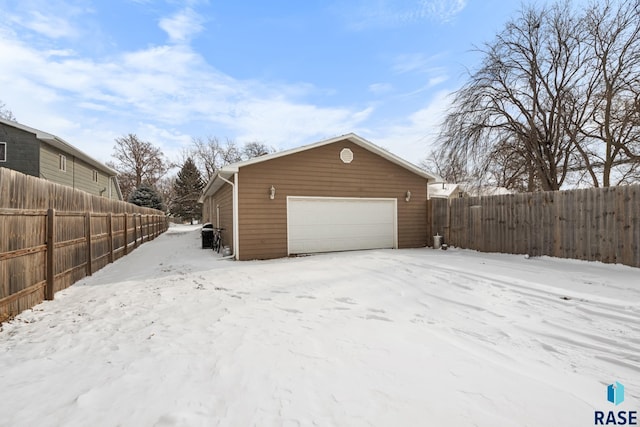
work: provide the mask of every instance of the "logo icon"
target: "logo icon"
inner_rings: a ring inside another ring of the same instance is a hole
[[[607,400],[613,404],[618,405],[624,401],[624,385],[616,381],[614,384],[610,384],[607,388]]]

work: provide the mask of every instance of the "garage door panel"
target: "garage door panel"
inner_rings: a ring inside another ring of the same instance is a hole
[[[289,253],[307,253],[365,249],[386,248],[394,248],[396,244],[396,199],[351,199],[329,198],[306,198],[290,197],[288,201],[288,221]]]
[[[300,225],[296,226],[290,226],[290,233],[294,236],[298,236],[301,238],[305,238],[309,236],[313,236],[318,231],[318,227],[325,227],[321,236],[326,239],[353,238],[366,238],[369,236],[377,236],[385,232],[382,228],[387,227],[389,223],[373,224],[358,224],[336,223],[328,223],[326,224]],[[389,230],[386,230],[386,235],[392,239],[394,234]],[[317,237],[310,237],[316,240]]]
[[[296,244],[299,249],[290,251],[291,254],[314,253],[344,251],[374,249],[381,249],[379,240],[375,239],[371,239],[359,238],[355,239],[351,238],[338,238],[334,239],[327,239],[319,240],[315,239],[307,240],[298,240]],[[393,248],[393,244],[387,246],[383,246],[382,249],[387,248]]]

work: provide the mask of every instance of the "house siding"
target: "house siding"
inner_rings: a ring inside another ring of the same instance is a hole
[[[73,165],[74,160],[72,156],[66,153],[56,149],[46,144],[41,142],[40,151],[40,177],[54,182],[74,188]],[[59,155],[64,155],[66,158],[66,171],[61,171]]]
[[[228,246],[233,250],[235,250],[233,246],[233,187],[226,183],[211,197],[207,198],[204,204],[207,208],[207,212],[203,212],[203,217],[205,222],[211,222],[215,228],[218,224],[217,211],[216,207],[219,205],[220,207],[219,211],[220,215],[219,221],[220,227],[225,229],[222,232],[222,240],[224,246]]]
[[[18,123],[0,119],[0,142],[6,143],[6,161],[0,161],[0,166],[33,176],[42,178],[96,195],[110,198],[116,200],[120,200],[120,193],[115,181],[110,174],[116,173],[106,166],[92,159],[59,138]],[[66,172],[60,169],[60,153],[66,157]],[[93,178],[93,170],[97,171],[98,179],[96,183]],[[65,150],[66,145],[70,151]]]
[[[104,172],[76,157],[70,154],[55,148],[41,141],[40,146],[40,177],[90,193],[90,194],[107,197],[111,194],[111,199],[118,200],[118,193],[112,179]],[[66,171],[60,170],[60,155],[66,156]],[[93,173],[94,169],[98,174],[98,182],[93,181]],[[111,193],[108,192],[111,187]]]
[[[86,163],[76,158],[74,160],[74,181],[77,189],[79,189],[95,195],[102,195],[108,198],[108,190],[110,183],[109,184],[110,179],[105,173]],[[93,180],[93,172],[97,171],[97,182]]]
[[[116,184],[115,177],[111,176],[108,179],[109,184],[110,188],[109,192],[110,191],[107,195],[110,199],[117,200],[121,200],[119,193],[120,191],[119,187]]]
[[[426,206],[427,192],[427,180],[396,164],[349,141],[341,141],[282,157],[241,167],[239,174],[239,233],[240,259],[265,259],[287,256],[287,196],[345,197],[368,198],[396,198],[398,217],[398,248],[421,247],[427,244]],[[354,154],[353,162],[347,164],[340,161],[340,150],[348,147]],[[274,201],[269,198],[269,188],[273,185],[277,189]],[[411,191],[411,201],[405,201],[407,191]]]
[[[38,177],[39,175],[39,143],[34,134],[0,123],[0,142],[6,142],[6,162],[0,162],[0,167],[4,167],[10,169],[18,171],[25,174]]]
[[[202,223],[213,223],[213,218],[215,214],[215,201],[214,196],[208,196],[204,198],[202,205]]]

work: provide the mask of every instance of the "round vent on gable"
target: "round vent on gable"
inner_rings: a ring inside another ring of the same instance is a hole
[[[340,159],[341,159],[343,163],[351,163],[353,160],[354,156],[352,151],[348,148],[343,148],[340,153]]]

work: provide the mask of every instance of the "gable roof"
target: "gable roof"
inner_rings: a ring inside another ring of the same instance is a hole
[[[440,183],[429,184],[428,188],[429,192],[429,197],[434,198],[450,198],[452,194],[457,191],[463,191],[459,184],[442,182]]]
[[[265,155],[227,165],[218,170],[209,181],[204,189],[199,201],[202,202],[205,196],[214,194],[229,178],[239,171],[242,167],[271,160],[342,141],[349,141],[363,148],[384,158],[389,161],[410,171],[424,178],[428,181],[436,181],[441,179],[438,176],[430,173],[376,145],[353,133],[331,138],[310,144],[291,149]]]
[[[116,176],[118,172],[109,167],[76,148],[61,138],[54,135],[22,124],[17,122],[0,118],[0,123],[34,134],[37,139],[55,148],[82,160],[99,170],[106,173],[110,176]]]

